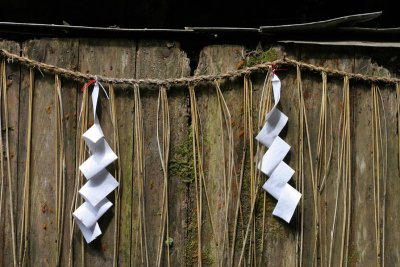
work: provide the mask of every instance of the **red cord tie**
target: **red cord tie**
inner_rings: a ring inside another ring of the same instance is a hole
[[[84,92],[88,87],[96,82],[96,80],[94,79],[90,80],[89,82],[85,83],[83,87],[82,88],[82,92]]]
[[[278,68],[276,63],[272,63],[271,68],[272,66],[272,75],[273,75],[278,71],[288,71],[288,69],[286,68]]]

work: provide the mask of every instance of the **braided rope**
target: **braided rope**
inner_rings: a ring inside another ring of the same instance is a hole
[[[343,77],[348,76],[350,80],[351,79],[369,82],[375,83],[379,82],[384,83],[392,83],[394,84],[400,81],[400,79],[398,78],[381,77],[364,75],[362,74],[354,73],[327,68],[307,63],[285,58],[282,63],[281,62],[279,63],[287,66],[298,66],[303,69],[307,69],[311,71],[320,72],[325,72],[328,74],[326,75]]]
[[[212,82],[216,80],[229,79],[233,79],[239,77],[246,76],[256,72],[260,72],[271,69],[274,65],[299,67],[308,70],[318,72],[325,72],[329,75],[342,77],[347,76],[352,79],[369,82],[395,83],[400,82],[400,78],[377,77],[342,71],[335,69],[326,68],[303,62],[287,58],[285,58],[270,62],[266,62],[242,69],[227,72],[222,74],[210,75],[204,75],[187,77],[160,79],[141,79],[117,78],[91,74],[86,74],[78,71],[74,71],[37,61],[26,57],[11,53],[4,49],[0,49],[0,56],[11,62],[15,61],[22,65],[35,69],[49,73],[62,76],[66,78],[80,82],[86,82],[89,80],[96,79],[101,82],[118,85],[137,85],[141,86],[145,85],[162,86],[181,86],[198,83],[207,82]]]

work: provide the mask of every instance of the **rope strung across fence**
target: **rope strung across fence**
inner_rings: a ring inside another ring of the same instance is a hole
[[[400,78],[378,77],[342,71],[335,69],[327,68],[287,58],[287,57],[270,62],[266,62],[242,69],[227,72],[222,74],[210,75],[203,75],[187,77],[160,79],[141,79],[119,78],[109,77],[92,74],[86,74],[78,71],[74,71],[37,61],[26,57],[11,53],[3,49],[0,49],[0,56],[6,59],[10,62],[16,62],[22,65],[45,72],[62,76],[66,78],[80,82],[87,82],[88,80],[97,79],[97,81],[117,85],[143,85],[166,86],[181,86],[204,82],[214,82],[215,80],[230,79],[249,75],[256,72],[261,72],[275,67],[276,66],[287,66],[296,67],[298,66],[302,69],[317,72],[324,72],[331,76],[348,77],[351,79],[362,81],[375,83],[378,82],[394,84],[400,82]]]

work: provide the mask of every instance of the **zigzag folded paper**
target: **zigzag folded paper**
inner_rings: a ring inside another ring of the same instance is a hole
[[[88,181],[79,191],[85,202],[74,211],[73,215],[87,243],[91,242],[95,239],[102,233],[97,221],[113,204],[105,197],[116,188],[119,184],[109,172],[105,168],[118,158],[106,141],[97,116],[96,110],[99,93],[99,84],[96,82],[93,89],[92,96],[94,119],[94,125],[87,130],[83,135],[83,137],[91,155],[79,168]]]
[[[258,165],[258,168],[270,178],[263,184],[263,189],[265,190],[278,200],[278,202],[272,214],[281,218],[289,223],[293,215],[297,205],[302,195],[298,191],[288,184],[288,182],[294,174],[294,170],[283,161],[290,149],[290,146],[278,136],[288,121],[288,117],[279,110],[277,108],[280,98],[281,83],[278,77],[274,74],[272,80],[272,84],[275,103],[272,109],[266,116],[266,123],[259,133],[256,137],[257,140],[268,148],[269,148]]]

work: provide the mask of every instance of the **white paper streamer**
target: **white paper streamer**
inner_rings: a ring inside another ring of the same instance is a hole
[[[94,119],[94,125],[83,134],[83,137],[91,155],[79,168],[88,181],[79,191],[85,202],[74,211],[73,215],[87,243],[91,242],[95,239],[102,233],[97,221],[113,204],[105,197],[116,188],[119,184],[109,172],[105,168],[118,158],[106,141],[97,116],[96,110],[99,92],[99,84],[96,82],[93,89],[92,96]]]
[[[277,216],[289,223],[293,215],[297,205],[302,195],[298,191],[288,184],[288,182],[294,174],[294,170],[283,161],[284,158],[290,150],[290,146],[278,136],[288,121],[288,117],[279,110],[277,108],[280,98],[281,83],[278,77],[274,74],[272,80],[272,84],[275,103],[272,109],[266,116],[266,123],[259,133],[256,137],[257,140],[264,145],[269,148],[258,165],[258,168],[265,174],[269,176],[269,178],[263,186],[264,191],[265,190],[278,200],[278,202],[273,212],[273,215]]]

